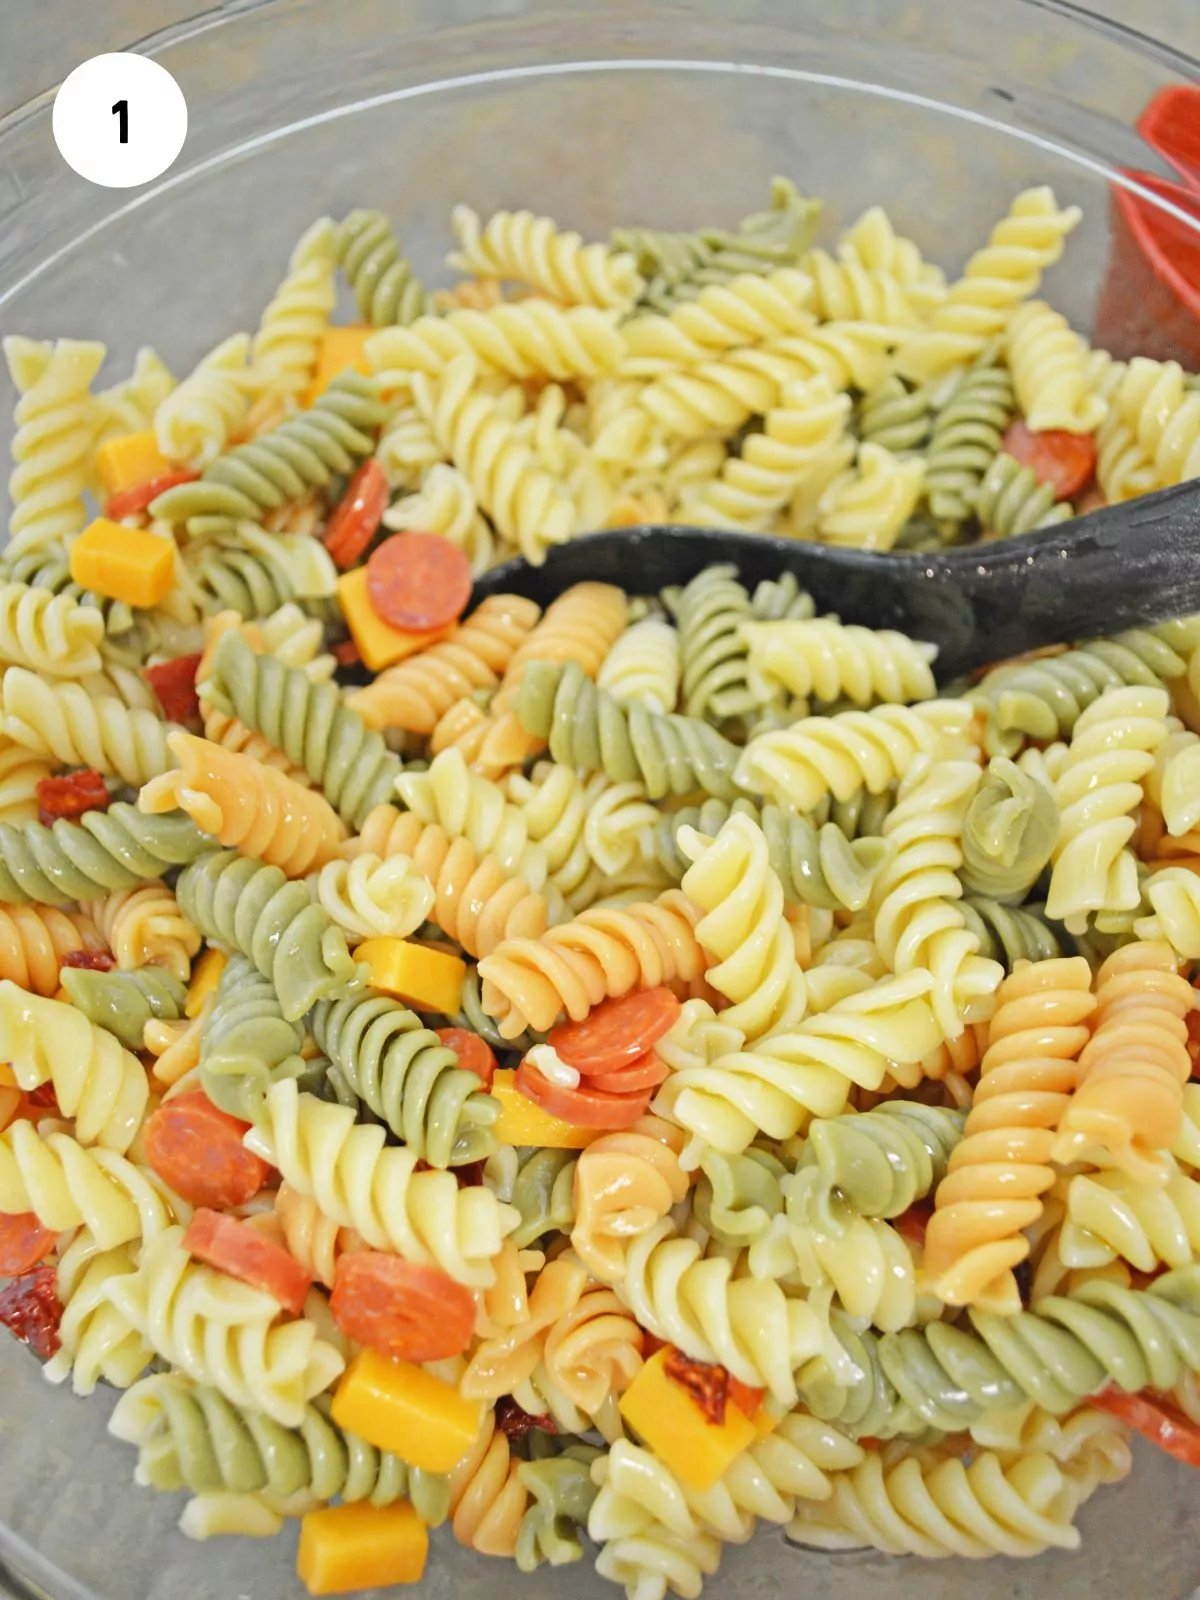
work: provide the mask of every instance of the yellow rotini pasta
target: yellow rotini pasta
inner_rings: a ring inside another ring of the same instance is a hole
[[[970,732],[974,709],[966,701],[946,700],[931,701],[913,708],[885,705],[869,710],[803,718],[789,727],[757,736],[747,745],[734,777],[742,788],[802,811],[811,811],[828,795],[845,802],[862,787],[877,795],[898,779],[916,756],[924,754],[937,761],[971,753]]]
[[[1006,216],[993,229],[987,245],[970,257],[961,278],[951,285],[944,300],[934,309],[927,328],[906,342],[897,359],[898,370],[905,376],[922,382],[975,358],[991,339],[1004,332],[1019,304],[1037,291],[1043,271],[1062,256],[1065,237],[1078,223],[1082,214],[1077,207],[1060,208],[1050,187],[1024,189],[1013,201]]]
[[[1042,301],[1029,301],[1016,310],[1007,329],[1008,356],[1018,401],[1033,431],[1059,429],[1075,433],[1093,433],[1108,414],[1108,402],[1090,384],[1085,342],[1071,330],[1067,320]]]
[[[6,669],[0,687],[3,730],[9,738],[34,753],[51,757],[66,766],[88,766],[138,787],[173,764],[167,742],[169,727],[153,711],[128,708],[115,698],[93,699],[81,684],[69,681],[47,681],[22,667]]]
[[[300,1425],[306,1403],[336,1379],[345,1364],[339,1352],[318,1336],[314,1323],[304,1318],[279,1321],[280,1306],[269,1294],[192,1260],[183,1243],[183,1230],[170,1226],[145,1243],[136,1272],[112,1277],[104,1284],[104,1296],[158,1355],[199,1383],[210,1383],[237,1405],[256,1407],[284,1427]]]
[[[1155,751],[1166,737],[1167,694],[1160,688],[1130,687],[1110,690],[1101,695],[1077,718],[1071,740],[1054,785],[1054,796],[1061,813],[1060,835],[1052,856],[1053,868],[1047,900],[1048,915],[1064,921],[1070,930],[1082,933],[1088,912],[1131,911],[1140,901],[1135,860],[1127,846],[1136,826],[1130,814],[1142,799],[1142,782],[1153,769]]]
[[[104,1251],[87,1227],[80,1228],[62,1252],[56,1268],[56,1289],[64,1311],[58,1328],[60,1347],[42,1369],[50,1382],[61,1383],[70,1377],[75,1395],[90,1396],[101,1379],[111,1386],[123,1390],[135,1382],[152,1362],[155,1352],[131,1322],[107,1297],[106,1288],[114,1281],[132,1275],[137,1266],[134,1247],[128,1243]]]
[[[744,814],[734,813],[711,840],[688,827],[679,831],[680,850],[693,862],[682,879],[682,892],[702,912],[694,933],[710,959],[707,981],[729,1001],[726,1020],[752,1043],[764,1034],[786,1030],[803,1017],[807,1006],[804,974],[797,962],[794,934],[784,914],[783,888],[770,865],[767,842],[760,829]]]
[[[749,648],[748,662],[750,687],[765,700],[782,689],[800,698],[812,697],[828,703],[846,698],[858,706],[868,706],[876,702],[903,703],[931,698],[935,690],[931,666],[937,649],[896,632],[844,625],[835,616],[802,620],[781,620],[744,623],[740,630]]]
[[[563,305],[580,305],[628,311],[644,287],[631,254],[612,250],[601,244],[585,245],[577,233],[560,231],[551,219],[526,211],[494,213],[484,225],[472,208],[459,204],[451,215],[459,248],[450,256],[450,265],[482,277],[520,281]]]
[[[340,859],[327,862],[315,876],[315,897],[352,940],[380,937],[403,938],[415,931],[432,911],[437,891],[402,853],[384,859],[365,852],[348,861]]]
[[[165,1189],[154,1173],[112,1149],[82,1147],[69,1133],[36,1127],[28,1121],[18,1119],[0,1139],[0,1212],[33,1212],[43,1225],[57,1232],[86,1226],[101,1250],[153,1237],[189,1210]]]
[[[777,401],[765,413],[762,431],[748,436],[739,453],[721,458],[717,475],[707,482],[701,480],[687,495],[688,514],[697,521],[752,531],[770,526],[772,519],[800,493],[820,485],[819,493],[842,468],[849,445],[844,437],[852,406],[847,395],[835,391],[827,375],[821,374],[785,385]]]
[[[679,640],[676,630],[662,618],[647,617],[629,627],[610,649],[600,668],[596,682],[623,704],[640,703],[657,712],[674,711],[679,694],[680,672]]]
[[[417,1159],[407,1148],[385,1147],[383,1127],[357,1123],[353,1109],[326,1104],[299,1090],[293,1079],[275,1082],[267,1091],[265,1123],[246,1138],[263,1156],[277,1166],[285,1183],[302,1194],[312,1196],[328,1218],[356,1231],[372,1249],[394,1250],[409,1260],[435,1263],[457,1281],[485,1289],[494,1280],[493,1258],[499,1253],[504,1235],[517,1225],[518,1213],[499,1203],[488,1188],[473,1186],[460,1190],[449,1171],[416,1171]]]
[[[98,609],[77,604],[69,597],[19,583],[0,584],[0,663],[23,667],[55,677],[82,678],[101,669],[101,656],[98,647],[104,635],[104,620]]]
[[[859,446],[856,463],[832,478],[824,488],[817,503],[816,533],[821,542],[858,548],[890,550],[918,504],[924,484],[925,466],[919,456],[905,461],[881,445],[865,441]]]
[[[200,948],[202,938],[180,911],[173,892],[159,879],[133,890],[118,890],[101,900],[84,903],[121,970],[134,970],[146,966],[163,966],[182,982],[187,982],[192,960]]]
[[[336,244],[334,223],[324,216],[307,229],[292,252],[287,274],[264,311],[250,351],[253,367],[269,391],[287,401],[299,401],[314,378],[322,336],[337,300],[334,279]]]
[[[32,996],[9,980],[0,980],[0,1057],[9,1062],[18,1085],[27,1092],[50,1082],[61,1113],[75,1119],[75,1136],[82,1145],[98,1144],[123,1155],[137,1134],[149,1098],[145,1072],[137,1058],[119,1044],[113,1035],[93,1025],[78,1009],[57,1000]]]
[[[87,522],[83,494],[88,482],[89,459],[99,421],[89,389],[104,359],[105,347],[98,342],[63,339],[51,343],[9,334],[2,344],[9,372],[19,394],[12,447],[14,470],[8,483],[12,506],[5,560],[10,564],[27,555],[58,552]]]
[[[235,334],[215,347],[157,408],[154,421],[159,450],[168,460],[186,468],[203,469],[218,457],[249,411],[254,394],[253,381],[248,366],[251,343],[247,334]]]

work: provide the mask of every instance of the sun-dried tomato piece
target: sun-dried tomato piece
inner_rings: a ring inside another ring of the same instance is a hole
[[[664,1367],[665,1375],[685,1389],[699,1409],[707,1422],[719,1426],[724,1423],[729,1393],[729,1374],[723,1366],[700,1361],[686,1355],[673,1346],[667,1355]]]
[[[502,1396],[497,1402],[495,1409],[497,1425],[511,1443],[516,1443],[535,1429],[552,1434],[557,1433],[557,1425],[549,1414],[530,1415],[510,1396]]]
[[[27,1092],[25,1097],[28,1103],[33,1106],[50,1110],[57,1115],[60,1111],[53,1084],[48,1081]]]
[[[58,1330],[64,1309],[57,1294],[57,1268],[48,1265],[14,1277],[0,1293],[0,1322],[19,1341],[27,1344],[38,1358],[45,1361],[56,1353],[60,1345]]]
[[[751,1386],[736,1378],[731,1374],[727,1374],[727,1387],[728,1399],[748,1418],[753,1419],[757,1414],[763,1402],[766,1392],[764,1388]]]
[[[202,657],[200,652],[170,659],[145,669],[144,675],[159,700],[165,717],[170,721],[181,722],[193,721],[199,718],[200,708],[196,685],[196,676]]]
[[[350,667],[360,664],[362,659],[356,642],[352,639],[346,639],[334,645],[331,652],[340,667]]]
[[[460,1188],[476,1187],[482,1185],[484,1178],[485,1163],[481,1160],[452,1169]]]
[[[109,952],[100,950],[89,950],[81,948],[67,953],[59,964],[64,967],[72,967],[86,970],[104,972],[113,970],[116,965],[115,959]]]
[[[39,821],[47,826],[60,819],[75,819],[92,810],[106,810],[110,803],[110,797],[102,775],[93,768],[81,768],[73,772],[44,778],[37,783],[36,792],[39,808]]]
[[[933,1202],[928,1200],[918,1200],[894,1219],[893,1225],[897,1232],[910,1243],[923,1249],[927,1225],[933,1213]]]

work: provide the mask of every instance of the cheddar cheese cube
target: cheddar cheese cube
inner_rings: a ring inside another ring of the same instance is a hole
[[[701,1494],[714,1487],[736,1458],[757,1438],[755,1425],[733,1404],[727,1404],[723,1424],[709,1423],[684,1387],[665,1374],[668,1349],[661,1349],[647,1361],[619,1402],[621,1415],[684,1486]]]
[[[174,471],[174,466],[159,451],[154,430],[114,436],[98,447],[95,458],[96,472],[109,496],[135,487]]]
[[[185,1008],[185,1016],[190,1019],[198,1017],[210,995],[214,994],[226,962],[226,955],[215,947],[207,947],[191,971]]]
[[[378,1508],[361,1501],[309,1511],[302,1519],[297,1556],[297,1575],[314,1597],[420,1581],[428,1554],[428,1531],[413,1508],[406,1500]]]
[[[332,380],[350,367],[368,376],[371,369],[366,355],[365,344],[376,330],[366,325],[328,327],[322,335],[315,372],[304,402],[310,406],[324,391]]]
[[[9,1088],[19,1088],[12,1066],[6,1062],[0,1062],[0,1087]]]
[[[578,1126],[559,1119],[535,1104],[519,1092],[515,1085],[516,1071],[502,1069],[495,1071],[490,1091],[501,1103],[501,1114],[495,1125],[495,1135],[500,1142],[514,1145],[550,1147],[564,1149],[583,1149],[601,1135],[603,1129]]]
[[[463,1398],[456,1388],[414,1364],[393,1359],[367,1348],[354,1356],[341,1379],[332,1403],[333,1420],[341,1427],[360,1435],[378,1448],[394,1452],[410,1465],[434,1472],[448,1472],[466,1455],[479,1435],[484,1403]]]
[[[135,607],[152,607],[163,600],[172,587],[174,576],[174,543],[169,539],[101,517],[92,522],[79,536],[70,551],[70,571],[72,579],[84,588]]]
[[[344,616],[364,664],[372,671],[379,671],[423,650],[448,637],[453,630],[453,626],[418,633],[396,629],[380,618],[370,603],[367,587],[366,566],[350,570],[339,577],[337,585],[338,596]]]
[[[466,965],[459,957],[409,941],[390,937],[382,937],[364,941],[355,949],[355,959],[368,965],[370,983],[376,988],[404,1000],[418,1010],[454,1015],[460,1008],[462,984],[466,974]]]

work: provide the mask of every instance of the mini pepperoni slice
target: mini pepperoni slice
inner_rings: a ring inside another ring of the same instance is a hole
[[[199,652],[170,659],[145,669],[145,677],[158,698],[164,715],[168,720],[183,722],[197,719],[201,713],[196,685],[196,679],[202,656]]]
[[[145,1160],[166,1184],[190,1204],[224,1210],[248,1202],[263,1186],[270,1170],[266,1163],[242,1144],[249,1125],[218,1109],[201,1090],[184,1093],[164,1102],[147,1118],[142,1135]]]
[[[378,528],[390,496],[387,478],[381,463],[371,456],[354,473],[342,497],[328,519],[322,540],[335,565],[344,570],[353,565],[367,549]]]
[[[670,1030],[680,1015],[680,1002],[668,988],[661,987],[633,992],[620,998],[608,1000],[595,1007],[583,1021],[562,1024],[552,1029],[547,1041],[561,1058],[585,1076],[610,1073],[644,1055]]]
[[[437,1267],[414,1263],[392,1254],[364,1251],[339,1256],[330,1303],[335,1322],[349,1337],[392,1358],[421,1362],[437,1360],[460,1354],[471,1341],[476,1309],[472,1293]]]
[[[1095,443],[1091,435],[1058,430],[1033,432],[1022,419],[1012,422],[1004,438],[1004,450],[1022,465],[1031,467],[1039,480],[1052,486],[1058,501],[1070,499],[1083,490],[1093,477],[1097,455]]]
[[[299,1315],[313,1280],[287,1250],[245,1222],[201,1207],[193,1215],[184,1237],[185,1248],[198,1259],[270,1295],[286,1310]]]
[[[193,471],[180,470],[175,472],[162,474],[119,492],[110,497],[105,508],[105,514],[109,519],[117,520],[144,512],[155,498],[169,489],[199,479],[200,473]]]
[[[571,1125],[615,1131],[632,1126],[647,1111],[651,1092],[627,1095],[616,1095],[595,1090],[585,1082],[575,1088],[551,1082],[526,1061],[518,1069],[514,1082],[515,1089],[536,1105]]]
[[[35,1213],[0,1213],[0,1276],[9,1277],[25,1272],[39,1264],[52,1250],[57,1235],[42,1225]]]
[[[611,1073],[587,1075],[585,1087],[608,1093],[626,1095],[654,1088],[669,1076],[669,1068],[656,1051],[650,1050],[630,1063]]]
[[[460,1066],[475,1073],[479,1077],[486,1088],[490,1088],[497,1068],[497,1058],[483,1039],[464,1028],[451,1027],[437,1030],[439,1040],[457,1053]]]
[[[464,550],[437,534],[405,533],[390,537],[373,551],[367,563],[367,591],[370,604],[380,618],[398,630],[425,632],[440,629],[455,621],[467,606],[472,586],[471,564]]]

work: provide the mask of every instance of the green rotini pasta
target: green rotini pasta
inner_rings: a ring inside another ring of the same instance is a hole
[[[576,1530],[585,1526],[598,1491],[589,1471],[602,1452],[586,1444],[571,1444],[558,1456],[521,1464],[517,1469],[517,1478],[534,1500],[523,1516],[514,1555],[519,1570],[528,1574],[544,1562],[556,1567],[581,1559],[584,1550]]]
[[[554,760],[591,771],[600,770],[616,782],[641,781],[652,800],[669,793],[688,794],[698,788],[721,800],[734,800],[733,772],[739,750],[702,720],[682,715],[658,715],[639,705],[623,707],[592,683],[578,664],[531,661],[525,670],[516,706],[517,716],[527,732],[548,740]]]
[[[653,830],[655,858],[676,882],[682,878],[689,864],[678,847],[677,836],[681,827],[693,827],[703,834],[714,836],[732,813],[744,813],[761,828],[768,845],[771,867],[778,877],[788,902],[829,909],[861,910],[869,900],[873,883],[891,853],[882,838],[869,836],[852,842],[837,824],[830,821],[817,826],[803,816],[769,804],[760,807],[745,798],[730,803],[713,799],[698,807],[687,807],[662,817]]]
[[[375,805],[391,798],[403,763],[387,749],[381,734],[369,729],[357,712],[343,704],[335,684],[312,682],[301,668],[288,668],[272,656],[256,654],[235,628],[223,635],[213,653],[211,673],[205,687],[206,702],[237,718],[304,769],[347,823],[358,828]]]
[[[877,444],[895,454],[921,450],[929,441],[933,418],[932,399],[927,389],[907,386],[897,375],[891,375],[863,396],[857,405],[856,418],[859,435],[863,440]],[[931,469],[927,467],[927,488]]]
[[[985,738],[992,753],[1013,754],[1026,739],[1044,743],[1069,737],[1079,716],[1101,693],[1126,686],[1160,687],[1186,672],[1187,662],[1158,630],[1131,629],[1110,639],[1093,639],[1061,654],[993,669],[966,696],[983,710],[987,719]]]
[[[312,901],[307,884],[288,880],[280,869],[227,850],[207,853],[182,872],[176,888],[179,905],[185,917],[208,938],[251,959],[260,974],[273,983],[285,1021],[293,1022],[304,1016],[323,996],[343,994],[359,985],[363,975],[348,952],[343,934],[324,909]]]
[[[155,1489],[248,1494],[264,1491],[282,1499],[307,1491],[317,1500],[384,1506],[408,1498],[428,1526],[438,1526],[449,1513],[449,1490],[445,1477],[411,1467],[391,1452],[380,1451],[359,1436],[341,1429],[330,1419],[327,1399],[307,1403],[299,1426],[289,1428],[256,1409],[240,1406],[215,1388],[173,1372],[145,1377],[123,1396],[110,1419],[109,1432],[139,1449],[139,1478]]]
[[[384,213],[376,210],[358,209],[349,213],[336,228],[336,256],[345,273],[361,315],[372,326],[407,325],[428,311],[428,297],[401,248]]]
[[[280,1076],[303,1078],[309,1070],[301,1055],[305,1032],[299,1022],[285,1020],[271,981],[260,973],[246,955],[232,954],[222,970],[210,1012],[204,1023],[200,1044],[200,1080],[205,1091],[216,1106],[252,1124],[260,1119],[266,1090]]]
[[[142,1051],[146,1023],[154,1019],[174,1020],[182,1016],[186,995],[185,987],[171,973],[160,967],[148,966],[132,971],[98,971],[75,967],[63,967],[60,980],[72,1002],[90,1021],[112,1033],[130,1050]]]
[[[265,513],[299,499],[310,490],[327,488],[336,474],[348,474],[373,448],[375,435],[387,414],[374,381],[352,371],[335,379],[306,411],[289,418],[274,429],[216,459],[196,482],[176,486],[159,495],[150,508],[152,516],[174,523],[186,522],[192,535],[226,532],[241,519],[257,523]]]
[[[0,901],[22,903],[33,901],[59,906],[128,888],[158,878],[169,869],[191,863],[211,845],[182,811],[148,817],[128,802],[115,802],[105,811],[89,811],[77,823],[61,818],[48,827],[39,822],[16,827],[0,823]]]
[[[978,895],[967,895],[960,904],[967,927],[978,938],[981,954],[998,961],[1010,972],[1017,961],[1038,961],[1051,959],[1063,953],[1063,939],[1043,915],[1044,908],[1016,906]]]
[[[856,1434],[884,1438],[923,1433],[929,1427],[953,1434],[989,1410],[1008,1410],[1031,1401],[1058,1416],[1110,1382],[1133,1394],[1146,1387],[1166,1389],[1200,1364],[1200,1269],[1194,1265],[1163,1274],[1143,1291],[1101,1281],[1083,1284],[1071,1296],[1045,1296],[1036,1307],[1007,1317],[973,1309],[969,1328],[939,1322],[882,1336],[858,1332],[836,1311],[832,1326],[856,1376],[849,1383],[815,1372],[800,1379],[803,1398],[815,1415],[834,1420]]]
[[[983,528],[994,537],[1007,538],[1060,524],[1074,516],[1070,503],[1056,501],[1053,485],[1040,481],[1031,468],[1022,465],[1003,449],[994,459],[982,478],[975,500],[976,511]]]
[[[499,1111],[498,1103],[480,1090],[479,1076],[458,1066],[455,1054],[405,1006],[380,994],[371,992],[332,1002],[320,1001],[311,1013],[310,1026],[315,1043],[330,1059],[330,1072],[351,1095],[363,1101],[401,1140],[432,1166],[440,1167],[485,1159],[495,1146],[493,1127]]]
[[[962,834],[963,865],[961,875],[965,890],[1009,905],[1023,899],[1050,860],[1059,833],[1059,811],[1053,795],[1045,785],[1004,758],[993,758],[964,819]]]
[[[948,400],[937,412],[930,435],[925,490],[933,518],[959,523],[974,513],[984,476],[1002,450],[1004,434],[1014,413],[1013,383],[1006,369],[990,362],[975,365],[960,378]]]
[[[954,1110],[907,1101],[885,1102],[870,1112],[812,1120],[798,1170],[814,1169],[819,1181],[814,1193],[822,1215],[836,1199],[862,1217],[894,1218],[934,1190],[944,1175],[951,1151],[962,1136],[963,1114]]]

